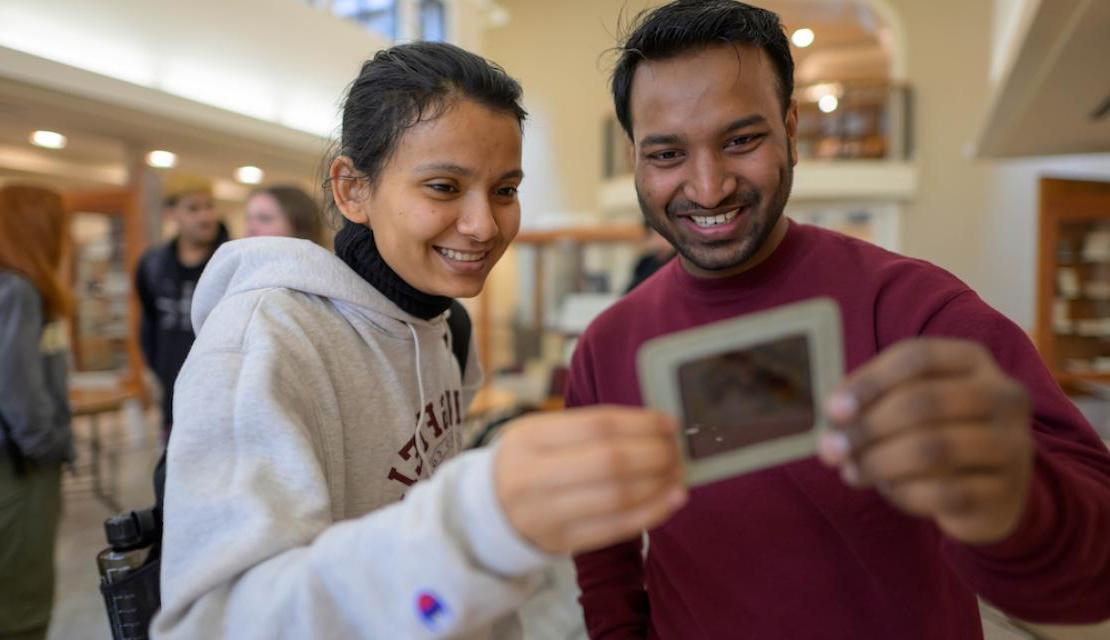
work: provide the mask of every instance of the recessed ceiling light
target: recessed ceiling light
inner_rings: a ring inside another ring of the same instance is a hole
[[[146,157],[146,161],[149,166],[156,168],[173,168],[177,163],[177,156],[171,152],[163,150],[155,150],[148,153]]]
[[[814,31],[808,28],[800,28],[794,32],[791,39],[794,45],[800,48],[806,48],[813,44],[815,37]]]
[[[264,178],[264,174],[263,170],[255,166],[242,166],[235,170],[235,177],[238,182],[250,185],[256,185],[261,183]]]
[[[825,113],[831,113],[837,110],[839,103],[838,98],[834,95],[825,95],[818,100],[818,108]]]
[[[40,147],[52,149],[61,149],[65,147],[67,143],[66,136],[56,132],[45,130],[36,130],[31,134],[30,139],[31,143]]]

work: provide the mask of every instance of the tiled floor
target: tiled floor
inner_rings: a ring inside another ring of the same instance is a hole
[[[86,468],[77,478],[67,473],[64,482],[64,507],[57,548],[57,585],[55,609],[49,635],[50,640],[111,640],[104,603],[98,589],[99,580],[96,565],[96,554],[106,546],[102,522],[114,512],[92,495]],[[137,413],[130,419],[104,417],[101,421],[102,438],[108,448],[118,452],[118,501],[126,508],[144,508],[153,505],[152,470],[161,452],[161,438],[153,415],[146,420],[137,419]],[[76,422],[75,427],[80,442],[88,433],[88,422],[83,419]],[[79,446],[79,468],[87,461],[88,447]]]
[[[99,593],[95,556],[105,545],[102,522],[112,511],[93,497],[87,488],[87,479],[67,476],[64,513],[58,543],[58,581],[57,598],[49,640],[111,640],[104,605]],[[143,508],[152,504],[151,473],[160,453],[160,437],[153,414],[141,421],[136,411],[130,420],[102,421],[103,437],[119,455],[119,501],[126,508]],[[586,637],[579,624],[572,567],[568,562],[556,566],[549,573],[547,582],[551,587],[531,601],[525,608],[525,626],[529,640],[566,640]],[[1011,627],[997,612],[985,611],[984,616],[985,640],[1028,640],[1038,637]],[[1098,629],[1072,633],[1055,630],[1040,632],[1042,638],[1072,638],[1082,640],[1110,639],[1110,624]],[[88,424],[82,421],[75,425],[79,435],[87,434]]]

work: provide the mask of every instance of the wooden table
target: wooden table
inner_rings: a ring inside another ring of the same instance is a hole
[[[518,402],[516,395],[507,391],[488,384],[479,389],[469,408],[467,419],[474,420],[479,420],[496,413],[513,409],[517,406]]]
[[[115,451],[109,451],[107,457],[109,463],[107,487],[102,481],[101,465],[102,447],[99,425],[99,417],[106,413],[119,413],[127,401],[138,396],[133,391],[120,389],[71,388],[69,392],[70,409],[74,417],[88,416],[89,420],[89,436],[90,460],[88,467],[90,474],[92,492],[97,499],[114,513],[122,510],[116,497],[118,475]]]

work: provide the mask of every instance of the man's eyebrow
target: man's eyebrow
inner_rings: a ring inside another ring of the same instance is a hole
[[[681,143],[681,137],[675,134],[649,134],[640,140],[640,146],[669,145]]]
[[[639,143],[641,147],[660,145],[669,145],[680,144],[682,141],[682,137],[676,134],[650,134],[642,137]],[[752,114],[735,120],[722,128],[722,133],[725,133],[759,124],[764,124],[768,121],[762,114]]]
[[[753,114],[735,120],[722,129],[722,133],[725,133],[759,124],[766,124],[767,120],[762,114]]]

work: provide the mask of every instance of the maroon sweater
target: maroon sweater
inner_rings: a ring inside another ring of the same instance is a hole
[[[1035,473],[1027,507],[1017,531],[1007,540],[988,546],[967,546],[945,538],[931,522],[902,514],[875,492],[851,489],[814,457],[693,489],[688,506],[650,534],[646,560],[639,539],[576,557],[587,627],[592,638],[721,638],[976,639],[983,637],[975,593],[1017,617],[1036,622],[1092,622],[1110,617],[1110,453],[1051,377],[1022,330],[986,304],[960,280],[938,268],[829,231],[793,223],[785,239],[769,259],[740,276],[713,280],[691,277],[675,259],[597,319],[584,334],[574,355],[567,398],[570,407],[603,403],[642,405],[634,362],[638,346],[652,337],[817,296],[830,296],[839,302],[843,315],[846,367],[849,372],[901,339],[922,335],[967,338],[987,345],[1002,368],[1026,386],[1034,403]]]

